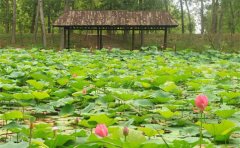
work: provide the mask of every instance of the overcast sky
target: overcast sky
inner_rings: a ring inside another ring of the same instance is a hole
[[[200,8],[200,1],[199,4],[194,3],[193,5],[189,5],[190,12],[193,17],[194,15],[194,18],[196,26],[195,33],[200,33],[201,27],[200,12],[199,14]],[[179,10],[180,8],[180,1],[178,0],[172,0],[175,5],[178,6]],[[185,3],[184,5],[184,10],[187,11],[187,10],[185,6]],[[205,3],[207,4],[211,3],[209,2],[211,1],[207,2]]]

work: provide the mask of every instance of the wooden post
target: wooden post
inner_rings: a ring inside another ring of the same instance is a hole
[[[135,42],[135,31],[133,27],[132,32],[132,50],[134,50]]]
[[[167,47],[167,27],[165,27],[164,32],[164,49],[168,48]]]
[[[143,47],[144,41],[144,32],[142,28],[141,27],[141,32],[140,30],[141,36],[141,47]]]
[[[100,49],[100,31],[98,26],[97,29],[97,48]]]
[[[62,47],[66,48],[66,28],[64,26],[64,46]]]
[[[69,28],[68,29],[68,40],[67,38],[68,42],[68,44],[67,47],[68,45],[67,49],[70,49],[70,34],[71,32]]]
[[[103,39],[102,32],[102,28],[100,28],[100,49],[104,48],[103,47]]]

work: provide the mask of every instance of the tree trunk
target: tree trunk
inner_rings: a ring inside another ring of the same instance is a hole
[[[5,20],[5,31],[8,35],[10,29],[8,28],[10,28],[9,25],[10,27],[9,20],[9,9],[10,11],[9,6],[10,8],[9,4],[9,0],[6,0],[6,13],[5,17],[6,15]]]
[[[36,14],[35,19],[34,32],[34,39],[36,44],[37,42],[37,37],[38,27],[39,13],[40,8],[39,5],[40,7],[39,3],[37,3]]]
[[[201,16],[201,33],[203,36],[204,32],[204,5],[203,0],[201,0],[201,12],[200,10]]]
[[[16,14],[17,16],[16,12],[16,8],[17,10],[16,5],[16,0],[13,0],[13,11],[12,26],[12,38],[11,43],[14,44],[16,43]]]
[[[64,41],[64,32],[62,28],[61,31],[61,37],[60,41],[61,39],[60,45],[60,49],[64,49],[65,48]],[[69,1],[67,0],[64,1],[65,4],[64,8],[64,12],[65,12],[69,11],[70,7],[69,5]]]
[[[22,47],[23,45],[23,27],[22,22],[20,22],[18,28],[19,28],[20,36],[20,40]]]
[[[37,9],[38,5],[36,0],[34,0],[33,12],[31,24],[30,33],[34,33],[35,29],[35,21],[37,13]]]
[[[169,10],[169,9],[168,6],[169,8],[168,4],[169,6],[168,0],[164,0],[165,6],[165,11],[168,12]]]
[[[188,30],[189,28],[189,33],[192,34],[193,30],[192,24],[193,25],[191,20],[191,16],[188,4],[187,0],[185,0],[185,4],[187,9],[189,22],[188,27],[189,27]]]
[[[143,0],[139,0],[139,10],[143,10]]]
[[[46,37],[45,24],[44,20],[43,5],[43,0],[38,0],[39,4],[39,10],[41,23],[42,37],[43,46],[45,49],[47,45],[46,41]]]
[[[217,33],[218,19],[217,11],[218,9],[218,0],[214,1],[216,0],[212,0],[212,28],[211,29],[212,33]]]
[[[52,14],[48,13],[48,33],[51,33],[51,15]]]
[[[231,14],[230,21],[230,30],[232,34],[234,34],[236,29],[234,28],[236,28],[235,23],[235,17],[233,7],[232,1],[229,1],[230,9],[230,16]]]
[[[222,33],[223,20],[224,14],[224,10],[223,5],[222,3],[220,11],[220,15],[218,25],[219,25],[218,28],[218,32],[221,33]]]
[[[217,39],[217,43],[218,49],[220,49],[221,51],[222,47],[222,42],[221,44],[222,38],[222,28],[223,24],[224,10],[223,3],[221,3],[221,7],[219,7],[220,16],[219,17],[218,28]]]
[[[185,32],[184,20],[184,16],[183,5],[183,0],[180,0],[181,14],[181,20],[182,30],[182,34],[186,33]]]

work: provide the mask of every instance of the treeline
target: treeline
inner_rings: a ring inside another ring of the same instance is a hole
[[[37,33],[39,28],[41,28],[43,39],[43,44],[46,39],[46,33],[51,33],[53,29],[52,24],[64,11],[73,10],[152,10],[169,11],[178,22],[180,27],[170,32],[181,33],[187,33],[191,34],[197,31],[202,34],[212,33],[210,34],[230,33],[232,34],[240,32],[240,0],[0,0],[0,33],[12,34],[12,43],[16,43],[16,33]]]

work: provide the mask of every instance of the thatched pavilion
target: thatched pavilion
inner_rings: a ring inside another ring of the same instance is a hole
[[[53,27],[60,27],[64,28],[64,44],[66,48],[70,48],[70,36],[71,30],[97,30],[97,39],[98,47],[100,50],[103,46],[102,30],[132,30],[132,49],[134,49],[135,35],[135,30],[140,30],[141,34],[141,46],[143,43],[144,38],[143,35],[143,30],[164,30],[164,42],[163,44],[165,48],[167,45],[167,32],[168,28],[172,28],[178,26],[177,22],[172,18],[170,14],[166,12],[154,11],[126,11],[122,10],[118,11],[70,11],[66,12],[57,19],[54,23]]]

